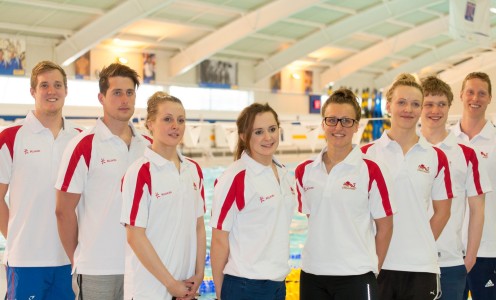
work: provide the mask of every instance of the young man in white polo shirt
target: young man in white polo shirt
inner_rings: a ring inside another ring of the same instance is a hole
[[[481,157],[481,164],[485,164],[488,175],[496,169],[496,129],[490,120],[486,119],[486,110],[491,101],[492,96],[491,91],[491,81],[487,74],[480,72],[474,72],[467,75],[463,82],[460,97],[463,104],[463,111],[461,120],[451,128],[453,132],[459,140],[466,143],[478,151]],[[486,193],[484,226],[480,245],[475,264],[467,277],[467,284],[472,294],[473,300],[485,299],[496,300],[496,196],[495,192]],[[493,189],[496,187],[496,176],[490,175],[491,184]]]
[[[439,276],[440,271],[437,259],[437,250],[435,241],[441,233],[450,216],[452,192],[448,159],[442,150],[433,146],[422,137],[417,135],[416,126],[421,114],[423,99],[423,89],[411,74],[400,74],[388,90],[386,95],[387,103],[386,107],[391,116],[391,129],[384,132],[380,139],[362,147],[362,151],[382,162],[393,177],[392,199],[396,201],[398,212],[394,217],[394,228],[390,246],[378,279],[380,299],[387,300],[409,299],[416,300],[436,299],[440,295]],[[434,212],[431,218],[428,212],[431,204]]]
[[[64,102],[67,95],[67,79],[65,71],[59,66],[49,61],[41,61],[33,68],[31,76],[31,94],[35,101],[35,109],[29,113],[24,120],[3,130],[0,134],[0,231],[8,239],[4,258],[7,265],[7,299],[74,299],[70,262],[59,240],[55,215],[55,192],[53,188],[56,178],[61,156],[68,142],[81,131],[62,117],[62,113]],[[10,186],[8,206],[4,200]]]
[[[129,121],[134,112],[136,89],[139,85],[138,74],[127,66],[115,63],[104,68],[100,73],[100,91],[98,98],[103,107],[104,115],[93,128],[84,132],[70,142],[63,156],[56,185],[57,193],[57,204],[56,211],[60,238],[78,276],[79,299],[111,300],[123,298],[123,283],[126,245],[125,232],[120,223],[120,216],[122,199],[120,190],[122,177],[129,165],[142,155],[149,141],[136,131]]]
[[[421,133],[428,141],[443,150],[449,159],[452,183],[455,196],[452,201],[451,217],[437,241],[438,253],[438,259],[441,269],[441,286],[442,292],[441,299],[456,300],[463,300],[467,272],[471,270],[475,262],[481,238],[484,220],[484,203],[485,193],[492,191],[485,167],[481,165],[480,158],[474,149],[464,144],[458,142],[456,136],[446,128],[449,110],[453,100],[453,94],[448,84],[436,77],[431,76],[424,79],[422,83],[424,94],[424,100],[421,118]],[[468,228],[468,238],[467,249],[465,252],[462,241],[462,231],[465,214],[465,208],[468,203],[470,210],[470,220]]]

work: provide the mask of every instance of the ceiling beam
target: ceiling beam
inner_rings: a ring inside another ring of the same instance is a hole
[[[384,20],[411,12],[425,6],[433,4],[432,0],[418,0],[414,1],[408,0],[396,0],[394,1],[384,1],[364,11],[344,19],[325,28],[307,36],[288,48],[275,54],[260,64],[255,69],[255,81],[257,82],[274,74],[293,61],[297,60],[304,56],[336,41],[349,36],[354,33],[362,31],[366,27],[370,27],[384,22]]]
[[[143,18],[169,4],[172,0],[165,1],[161,0],[127,0],[106,13],[69,37],[55,48],[55,53],[57,62],[66,65],[72,62],[78,57],[97,45],[103,40],[110,37],[121,29],[135,21]]]
[[[390,84],[399,73],[411,73],[418,72],[422,69],[433,64],[445,60],[450,57],[479,47],[478,43],[472,43],[462,40],[454,40],[437,48],[433,48],[432,50],[420,55],[412,60],[403,64],[392,70],[382,74],[374,80],[375,86],[380,87],[384,87]],[[496,26],[491,29],[491,36],[496,35]]]
[[[239,18],[196,42],[173,57],[170,61],[170,73],[172,77],[179,75],[187,71],[203,60],[209,57],[231,45],[237,41],[266,27],[280,20],[320,2],[320,0],[308,0],[304,1],[284,0],[276,0],[262,7]]]
[[[1,1],[4,2],[24,5],[34,7],[48,8],[48,9],[68,11],[72,12],[92,14],[98,15],[102,15],[106,12],[101,9],[84,6],[64,3],[57,3],[52,1],[30,0],[5,0]]]
[[[453,84],[457,82],[462,81],[465,76],[469,73],[475,70],[482,72],[491,68],[496,65],[496,51],[485,52],[485,53],[474,56],[474,58],[466,61],[451,68],[439,74],[439,77],[447,83],[449,84]]]
[[[440,18],[403,32],[384,41],[374,45],[344,60],[321,74],[321,85],[324,86],[328,83],[343,79],[362,68],[376,61],[378,61],[405,48],[423,40],[430,38],[448,30],[448,18],[447,16]]]
[[[74,33],[73,31],[69,30],[62,29],[50,27],[35,26],[18,24],[6,23],[0,23],[0,29],[11,30],[24,33],[40,33],[49,35],[53,35],[54,37],[58,37],[58,38],[70,35]]]
[[[348,8],[330,4],[326,3],[320,3],[315,6],[320,7],[328,10],[340,12],[352,15],[356,14],[357,12],[356,10]]]

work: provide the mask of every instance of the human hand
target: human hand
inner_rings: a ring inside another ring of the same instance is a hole
[[[194,295],[196,291],[192,291],[192,284],[184,281],[181,281],[173,280],[173,282],[167,286],[166,287],[169,292],[172,296],[176,297],[179,299],[184,298],[188,299],[189,296]]]

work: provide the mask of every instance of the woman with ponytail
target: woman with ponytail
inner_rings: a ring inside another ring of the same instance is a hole
[[[277,113],[267,104],[254,103],[243,110],[237,119],[238,139],[235,155],[235,160],[217,180],[214,189],[214,195],[210,225],[212,229],[211,256],[212,271],[218,299],[227,300],[235,299],[284,300],[286,291],[284,279],[289,272],[289,228],[296,204],[294,200],[293,177],[274,156],[279,143],[279,123]]]

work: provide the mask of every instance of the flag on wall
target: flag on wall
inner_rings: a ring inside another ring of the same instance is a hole
[[[490,44],[490,0],[450,0],[450,14],[449,16],[450,22],[449,26],[451,35],[456,39],[461,39],[475,43],[481,43]]]

